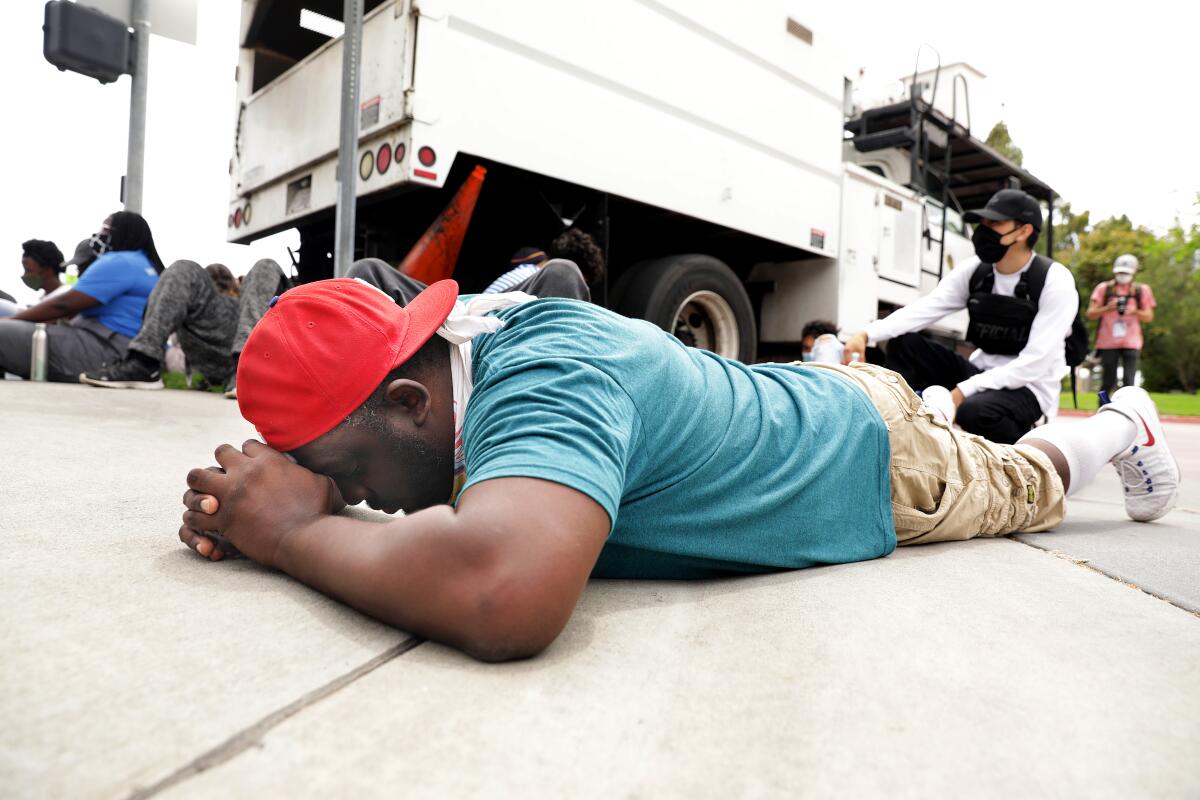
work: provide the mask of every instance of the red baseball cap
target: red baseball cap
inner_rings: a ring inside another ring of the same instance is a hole
[[[276,298],[250,335],[241,354],[236,377],[238,402],[242,415],[252,423],[269,446],[282,451],[293,450],[329,432],[364,403],[389,372],[403,363],[426,343],[448,317],[458,297],[458,284],[451,279],[433,283],[402,308],[378,288],[359,280],[342,278],[314,282],[295,288]]]

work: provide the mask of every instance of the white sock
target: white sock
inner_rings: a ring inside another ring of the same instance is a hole
[[[1063,455],[1070,470],[1068,496],[1076,493],[1088,484],[1111,459],[1131,446],[1136,438],[1137,426],[1123,414],[1114,412],[1098,413],[1080,423],[1053,423],[1034,429],[1022,436],[1018,443],[1026,443],[1032,440],[1040,440],[1053,444]]]

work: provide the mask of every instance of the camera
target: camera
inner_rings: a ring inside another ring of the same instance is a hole
[[[1119,315],[1123,315],[1126,313],[1128,302],[1128,295],[1123,295],[1116,298],[1117,306],[1117,311]]]

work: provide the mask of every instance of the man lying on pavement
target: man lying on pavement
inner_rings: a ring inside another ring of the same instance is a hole
[[[926,407],[896,374],[869,364],[746,365],[686,346],[656,327],[583,302],[508,294],[459,299],[453,281],[435,283],[404,306],[365,282],[334,278],[293,289],[276,300],[246,342],[237,375],[240,408],[265,441],[217,448],[219,466],[189,472],[180,539],[214,562],[235,550],[388,623],[492,661],[532,656],[548,646],[564,627],[589,577],[687,578],[775,571],[878,558],[909,544],[1048,530],[1063,520],[1065,494],[1083,486],[1111,459],[1124,480],[1127,513],[1136,520],[1154,520],[1173,507],[1180,478],[1152,401],[1131,386],[1087,421],[1038,427],[1016,445],[1000,445],[953,429]],[[383,525],[337,515],[344,500],[407,515]]]

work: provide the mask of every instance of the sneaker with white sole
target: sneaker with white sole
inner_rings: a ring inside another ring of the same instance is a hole
[[[1142,388],[1128,386],[1115,392],[1110,403],[1101,407],[1099,412],[1118,412],[1131,420],[1139,430],[1133,444],[1113,458],[1112,462],[1123,482],[1126,510],[1131,520],[1147,522],[1160,518],[1172,509],[1176,503],[1181,475],[1177,464],[1168,447],[1164,430],[1154,402]]]
[[[81,383],[104,388],[141,389],[157,390],[165,388],[161,378],[161,368],[149,366],[131,355],[127,355],[113,365],[106,364],[97,370],[80,374],[79,379]]]

